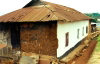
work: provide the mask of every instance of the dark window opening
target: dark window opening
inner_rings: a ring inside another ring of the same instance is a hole
[[[88,33],[88,25],[86,28],[86,33]]]
[[[77,37],[79,40],[79,31],[81,30],[77,29]]]
[[[83,30],[82,32],[82,36],[84,36],[84,28],[84,26],[82,30]]]
[[[66,45],[64,46],[68,46],[69,40],[69,33],[66,33]]]

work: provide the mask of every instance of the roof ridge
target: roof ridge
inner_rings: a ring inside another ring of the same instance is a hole
[[[42,22],[46,20],[46,21],[55,20],[64,20],[65,21],[66,19],[67,22],[71,21],[69,22],[74,21],[83,20],[87,20],[91,19],[82,13],[72,8],[67,7],[56,4],[51,3],[43,1],[42,0],[42,5],[44,6],[38,6],[37,4],[35,8],[35,6],[23,8],[15,11],[11,13],[4,15],[0,17],[0,22],[10,22],[8,21],[15,22],[19,22],[17,21],[23,22],[27,21],[31,22],[29,21],[35,22],[39,22],[40,20],[40,23],[42,19]],[[73,13],[74,10],[74,15]],[[16,15],[17,13],[17,17]],[[36,19],[35,17],[36,15]],[[44,11],[41,11],[42,10]],[[39,13],[40,12],[42,13]]]
[[[48,2],[44,1],[41,2],[46,3],[50,3],[47,5],[50,5],[54,10],[51,9],[44,4],[44,6],[52,12],[58,19],[59,21],[59,17],[53,12],[56,12],[56,9],[51,5],[49,4],[51,4],[62,7],[67,7],[62,5],[61,5]],[[62,17],[61,21],[63,19],[64,20],[71,21],[61,16]],[[58,13],[59,15],[61,14],[59,13]],[[68,6],[67,8],[69,8]],[[64,9],[64,11],[65,11],[65,10]]]
[[[53,10],[46,6],[44,1],[42,1],[44,6],[49,10],[53,13],[51,14],[54,14],[58,19],[58,15],[57,17]],[[51,5],[50,6],[53,8]]]

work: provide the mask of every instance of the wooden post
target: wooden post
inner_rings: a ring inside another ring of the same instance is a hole
[[[88,38],[92,37],[91,36],[91,20],[89,20],[88,32]]]

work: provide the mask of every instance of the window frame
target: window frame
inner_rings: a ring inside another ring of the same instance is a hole
[[[68,32],[64,35],[66,36],[66,40],[65,47],[67,47],[69,43],[69,32]]]

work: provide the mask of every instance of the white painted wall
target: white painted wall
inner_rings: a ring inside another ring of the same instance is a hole
[[[80,21],[76,22],[78,21],[74,22],[68,22],[70,23],[66,22],[59,21],[57,25],[57,33],[58,43],[57,56],[58,57],[62,56],[63,54],[71,48],[73,47],[80,41],[87,36],[86,29],[86,28],[89,24],[89,21],[87,20],[83,21]],[[67,47],[65,46],[66,42],[66,33],[69,32],[69,43]],[[78,40],[77,38],[77,29],[80,29],[79,38]],[[82,29],[84,26],[84,37],[82,34],[83,29]]]

